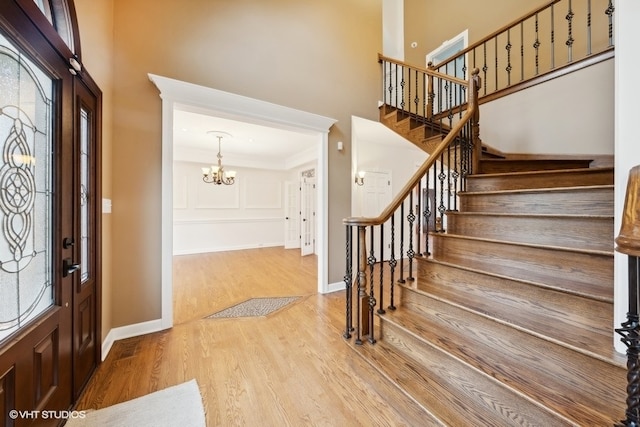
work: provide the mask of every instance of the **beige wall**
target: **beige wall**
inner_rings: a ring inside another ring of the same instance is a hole
[[[102,136],[102,192],[103,198],[109,199],[113,198],[112,185],[112,162],[113,94],[113,0],[76,0],[75,4],[79,22],[83,65],[102,90],[102,117],[103,121]],[[111,254],[112,242],[112,214],[102,214],[102,335],[103,339],[112,327],[112,258]]]
[[[110,227],[112,255],[110,287],[112,310],[111,328],[161,318],[160,220],[161,198],[161,102],[157,90],[146,75],[151,73],[210,87],[338,119],[329,136],[329,282],[341,281],[344,267],[344,236],[342,218],[349,215],[351,186],[350,167],[351,115],[377,120],[379,68],[376,59],[382,45],[381,0],[325,0],[316,2],[293,0],[190,0],[186,2],[163,0],[76,0],[79,24],[83,35],[95,32],[102,36],[83,39],[86,65],[90,72],[112,68],[112,100],[105,100],[105,107],[113,110],[113,120],[104,128],[111,142],[110,181],[105,183],[105,198],[110,192],[114,203]],[[109,52],[108,38],[110,14],[102,15],[113,1],[113,57]],[[340,153],[335,148],[337,141],[343,141],[346,149]],[[110,86],[105,76],[104,82],[97,78],[98,83]]]

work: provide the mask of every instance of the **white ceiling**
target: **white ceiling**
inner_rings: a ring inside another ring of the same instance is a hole
[[[221,138],[221,151],[224,165],[247,167],[263,167],[271,169],[287,169],[318,158],[317,144],[319,139],[315,135],[220,117],[215,112],[203,111],[190,111],[174,109],[174,159],[203,163],[215,163],[218,149],[218,140],[214,131],[224,132],[232,135]]]
[[[221,143],[222,164],[226,166],[247,167],[287,170],[318,159],[318,140],[317,135],[284,129],[227,118],[223,114],[194,107],[178,106],[174,110],[174,160],[210,164],[215,163],[218,149],[218,139],[211,131],[227,132],[231,137],[223,136]],[[369,143],[404,146],[408,143],[405,139],[378,122],[356,117],[352,120],[354,141],[362,147]]]

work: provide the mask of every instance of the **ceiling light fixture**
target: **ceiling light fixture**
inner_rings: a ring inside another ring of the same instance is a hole
[[[211,183],[215,185],[231,185],[235,183],[236,171],[225,171],[222,164],[221,143],[223,136],[227,136],[231,137],[231,135],[225,132],[215,131],[209,131],[208,134],[215,134],[218,141],[217,165],[212,165],[210,168],[206,167],[202,168],[203,180],[206,183]]]

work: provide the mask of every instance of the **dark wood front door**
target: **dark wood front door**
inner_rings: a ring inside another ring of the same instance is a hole
[[[100,360],[99,311],[99,194],[98,169],[100,94],[88,75],[85,80],[55,45],[33,18],[33,2],[1,1],[0,6],[0,426],[60,425],[68,415],[68,411]]]

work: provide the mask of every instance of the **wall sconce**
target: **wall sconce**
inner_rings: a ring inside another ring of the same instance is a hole
[[[355,182],[358,186],[362,186],[364,183],[364,181],[365,171],[360,171],[356,174],[355,178]]]

